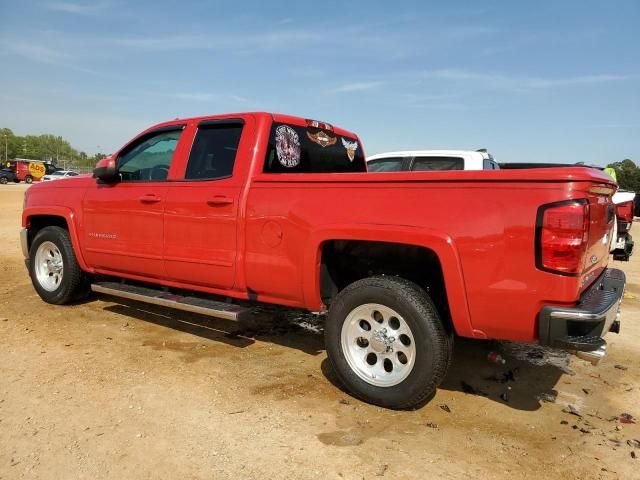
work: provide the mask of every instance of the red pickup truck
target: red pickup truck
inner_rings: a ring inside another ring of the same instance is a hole
[[[603,335],[619,329],[618,309],[625,283],[624,273],[607,267],[611,227],[616,215],[610,199],[616,187],[608,175],[585,168],[491,171],[367,173],[363,148],[357,135],[326,123],[278,114],[245,113],[175,120],[149,128],[96,167],[94,175],[35,185],[26,192],[21,243],[34,287],[45,302],[67,305],[93,291],[233,320],[242,319],[258,301],[328,313],[325,323],[326,350],[338,377],[353,394],[369,402],[391,408],[413,408],[428,401],[447,372],[455,336],[539,343],[602,357],[606,344]]]

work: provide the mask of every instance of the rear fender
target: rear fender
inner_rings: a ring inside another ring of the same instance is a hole
[[[465,288],[463,271],[458,252],[451,237],[441,232],[408,226],[370,225],[347,226],[332,225],[312,233],[305,251],[303,292],[305,304],[311,311],[323,311],[327,309],[321,299],[320,288],[320,269],[323,244],[328,241],[343,240],[376,241],[412,245],[430,249],[437,255],[441,264],[453,324],[457,334],[464,337],[487,338],[481,330],[473,330]]]

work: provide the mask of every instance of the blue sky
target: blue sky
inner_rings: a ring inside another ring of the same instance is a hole
[[[147,126],[167,119],[211,113],[263,110],[294,114],[330,122],[359,133],[368,155],[394,149],[487,147],[501,161],[584,161],[601,165],[628,157],[640,162],[640,1],[484,2],[363,1],[283,2],[234,1],[136,2],[109,0],[86,3],[75,1],[0,1],[0,124],[20,134],[54,133],[68,138],[75,147],[90,152],[111,152]]]

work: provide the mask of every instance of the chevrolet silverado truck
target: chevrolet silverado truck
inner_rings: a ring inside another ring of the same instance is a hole
[[[584,353],[589,358],[601,358],[606,348],[605,333],[619,330],[618,310],[625,284],[623,272],[607,267],[610,228],[615,216],[611,198],[616,188],[610,176],[596,170],[578,168],[523,170],[367,173],[363,148],[357,135],[323,122],[278,114],[245,113],[174,120],[149,128],[95,167],[94,175],[37,184],[26,192],[22,220],[21,245],[35,290],[45,302],[62,306],[86,297],[91,291],[231,320],[243,320],[257,301],[326,313],[324,334],[327,354],[339,379],[350,392],[367,402],[395,409],[412,409],[429,401],[448,370],[455,336],[536,343]]]

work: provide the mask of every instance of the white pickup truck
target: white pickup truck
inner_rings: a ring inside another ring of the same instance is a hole
[[[493,170],[500,169],[499,165],[485,149],[475,151],[467,150],[422,150],[389,152],[370,156],[367,160],[367,167],[369,172],[416,171],[468,170]]]

